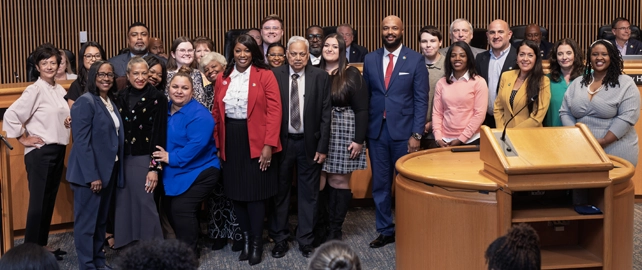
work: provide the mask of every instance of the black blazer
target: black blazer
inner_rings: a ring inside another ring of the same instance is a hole
[[[127,65],[131,57],[130,53],[124,53],[113,57],[109,59],[109,61],[114,67],[114,72],[116,75],[116,77],[121,77],[126,75]],[[148,53],[145,55],[150,54],[156,56],[156,58],[164,64],[166,65],[167,63],[167,59],[163,57],[154,54]]]
[[[314,158],[316,152],[324,154],[328,154],[328,148],[330,136],[331,114],[331,99],[330,92],[331,84],[327,72],[315,67],[305,66],[305,86],[303,120],[304,128],[304,136],[306,151],[306,157],[311,164],[315,163]],[[280,136],[283,147],[283,153],[282,158],[284,158],[286,153],[289,121],[289,110],[290,106],[289,102],[290,84],[289,80],[290,76],[290,65],[283,65],[272,70],[277,80],[281,94],[282,108],[283,111]]]
[[[365,58],[366,54],[368,54],[368,50],[364,47],[354,43],[352,43],[349,49],[350,49],[350,53],[348,57],[350,63],[363,63]]]
[[[479,53],[475,59],[477,72],[488,82],[488,76],[489,64],[491,55],[490,54],[490,50],[480,53]],[[509,51],[501,71],[502,73],[506,71],[514,69],[516,65],[517,52],[516,48],[511,46],[510,51]],[[498,77],[498,85],[496,89],[491,89],[498,93],[499,82],[501,79],[501,74],[499,79]]]
[[[550,55],[551,52],[553,47],[553,43],[549,42],[545,40],[541,40],[539,45],[540,51],[540,55],[544,61],[544,59],[549,59]],[[523,40],[518,40],[520,41],[517,41],[512,44],[514,48],[519,48],[519,46]]]

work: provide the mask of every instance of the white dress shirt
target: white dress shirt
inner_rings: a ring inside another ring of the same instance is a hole
[[[226,117],[237,119],[247,119],[247,112],[248,96],[250,72],[252,66],[250,65],[244,72],[240,72],[236,69],[236,65],[230,76],[230,82],[226,94],[222,100],[225,105],[225,111]]]
[[[388,55],[391,54],[393,54],[394,55],[393,60],[393,71],[395,66],[402,47],[403,47],[402,43],[395,51],[391,52],[384,48],[383,63],[383,73],[385,77],[385,75],[388,64],[390,60]]]

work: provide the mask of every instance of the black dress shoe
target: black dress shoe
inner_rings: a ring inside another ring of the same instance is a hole
[[[62,255],[66,255],[67,253],[66,251],[62,250],[59,248],[54,251],[52,251],[53,254],[61,256]]]
[[[280,258],[284,256],[288,252],[289,248],[289,246],[287,240],[285,240],[276,243],[271,252],[272,253],[272,257],[276,258]]]
[[[395,241],[395,237],[394,235],[390,236],[387,236],[380,234],[376,239],[369,244],[370,248],[379,248],[391,243],[394,243]]]
[[[52,253],[56,259],[56,260],[61,261],[64,259],[61,255],[54,254]]]
[[[250,239],[249,232],[243,232],[243,238],[244,236],[243,242],[244,240],[244,245],[240,255],[239,256],[238,260],[241,261],[243,261],[248,260],[249,256],[250,248]]]
[[[303,257],[308,258],[311,256],[314,251],[314,249],[312,245],[303,245],[305,246],[301,246],[299,249],[301,252]]]
[[[241,251],[244,247],[244,241],[238,240],[233,240],[231,249],[234,253],[235,252]]]
[[[227,243],[227,239],[225,238],[216,238],[218,239],[214,239],[211,249],[214,250],[219,250],[224,248]]]

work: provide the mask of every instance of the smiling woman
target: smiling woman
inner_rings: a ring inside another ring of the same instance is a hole
[[[173,77],[182,67],[186,67],[185,71],[189,73],[193,83],[192,96],[200,103],[208,109],[212,99],[208,100],[208,96],[205,91],[201,72],[197,68],[197,63],[195,60],[195,50],[192,41],[187,37],[182,36],[173,41],[170,53],[170,57],[167,63],[167,81],[171,81]],[[168,94],[170,89],[169,83],[166,87],[166,94]]]

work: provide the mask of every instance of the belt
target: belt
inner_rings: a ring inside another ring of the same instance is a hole
[[[288,133],[288,138],[292,139],[293,140],[299,140],[304,139],[304,134],[302,133]]]

